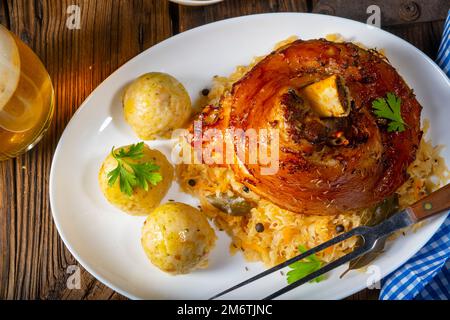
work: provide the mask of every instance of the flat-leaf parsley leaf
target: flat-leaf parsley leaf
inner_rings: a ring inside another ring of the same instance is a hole
[[[403,132],[406,125],[401,115],[401,98],[397,96],[394,93],[388,92],[386,98],[378,98],[372,102],[372,107],[376,116],[380,118],[384,118],[390,120],[388,127],[388,132],[395,132],[393,131]]]
[[[294,283],[299,280],[316,271],[322,267],[324,263],[317,258],[315,254],[313,254],[301,260],[296,262],[288,266],[292,269],[287,274],[287,280],[288,284]],[[311,282],[319,282],[325,279],[325,275],[322,275],[310,281]],[[298,249],[299,249],[300,253],[303,253],[307,251],[306,248],[300,245]]]
[[[126,195],[131,196],[134,188],[139,187],[148,192],[148,184],[155,185],[161,181],[162,177],[160,173],[156,172],[160,167],[150,162],[138,163],[129,160],[138,160],[143,158],[144,154],[144,142],[131,145],[128,149],[122,148],[116,151],[114,147],[112,148],[111,155],[117,160],[117,167],[107,174],[109,187],[112,187],[119,178],[119,184],[121,192],[125,193]]]

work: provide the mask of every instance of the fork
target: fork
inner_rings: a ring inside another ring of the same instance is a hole
[[[262,300],[271,300],[292,290],[336,268],[361,256],[372,251],[377,245],[378,241],[401,229],[405,228],[425,219],[450,209],[450,183],[403,210],[398,212],[379,224],[371,227],[365,226],[361,226],[353,229],[319,245],[280,264],[269,269],[213,296],[210,300],[215,299],[286,267],[297,261],[301,260],[309,256],[352,237],[357,236],[362,238],[362,244],[351,252],[325,265],[320,269],[273,293]]]

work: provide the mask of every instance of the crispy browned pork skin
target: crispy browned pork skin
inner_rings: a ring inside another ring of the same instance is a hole
[[[275,175],[261,175],[260,165],[231,166],[237,178],[256,193],[281,207],[296,213],[326,215],[337,214],[350,209],[364,208],[375,204],[394,193],[407,179],[406,169],[414,159],[422,133],[420,129],[420,118],[421,108],[412,91],[392,66],[375,51],[367,51],[351,43],[334,43],[322,39],[304,41],[298,40],[270,54],[233,86],[231,93],[223,97],[218,108],[206,108],[201,117],[204,121],[204,129],[213,128],[223,129],[228,128],[252,129],[271,128],[280,129],[280,169]],[[338,75],[347,88],[351,101],[350,113],[344,117],[321,118],[308,108],[301,93],[302,88],[331,76]],[[375,99],[386,96],[387,92],[392,92],[402,99],[401,110],[403,119],[407,125],[404,132],[388,132],[386,124],[373,114],[372,103]]]

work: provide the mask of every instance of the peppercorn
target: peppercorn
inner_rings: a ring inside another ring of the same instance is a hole
[[[255,226],[256,231],[259,233],[263,232],[264,230],[264,225],[261,223],[257,223]]]
[[[246,186],[243,187],[243,192],[248,193],[250,191],[248,187]]]
[[[201,92],[203,96],[208,96],[210,91],[210,90],[206,88],[201,91]]]
[[[345,231],[345,227],[344,226],[340,224],[341,225],[337,225],[335,229],[337,233],[341,233]]]
[[[192,187],[196,185],[196,181],[193,179],[189,179],[188,182],[188,184]]]

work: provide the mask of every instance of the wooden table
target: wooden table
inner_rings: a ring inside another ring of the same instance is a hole
[[[102,284],[81,268],[81,289],[67,290],[68,266],[77,264],[60,239],[52,220],[48,194],[48,182],[52,156],[64,128],[80,104],[104,79],[120,66],[139,53],[157,43],[175,34],[206,23],[236,16],[256,13],[286,11],[306,12],[312,10],[316,1],[296,0],[227,0],[221,4],[200,8],[184,7],[161,0],[0,0],[0,21],[16,34],[40,56],[52,77],[56,93],[56,112],[49,132],[40,144],[30,152],[16,159],[0,163],[0,246],[1,250],[0,271],[0,299],[125,299],[122,296]],[[442,32],[443,20],[438,21],[386,27],[387,30],[409,41],[434,59]],[[81,11],[80,29],[69,29],[66,24],[68,7],[73,4],[78,5]],[[354,299],[377,299],[378,290],[365,290],[349,298]]]

